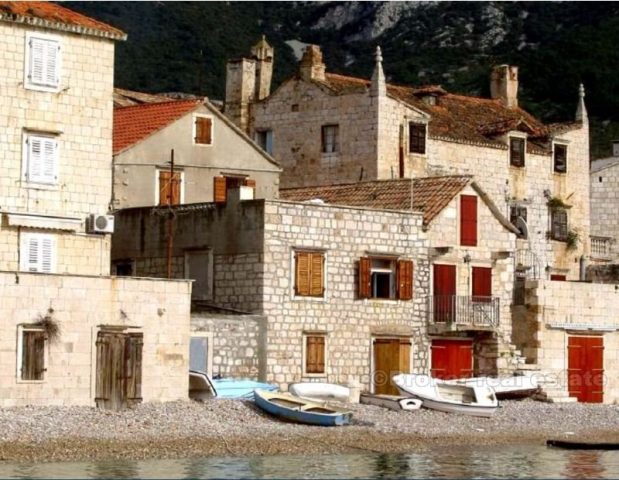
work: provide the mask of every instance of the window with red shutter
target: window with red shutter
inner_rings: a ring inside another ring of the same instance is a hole
[[[492,294],[492,269],[485,267],[472,267],[472,302],[490,302]]]
[[[477,197],[469,195],[461,195],[460,222],[460,245],[465,246],[477,246]]]

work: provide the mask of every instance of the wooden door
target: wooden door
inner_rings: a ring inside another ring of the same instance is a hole
[[[102,331],[98,333],[96,344],[97,355],[96,374],[96,385],[95,400],[97,407],[114,410],[119,410],[125,407],[141,402],[142,353],[143,341],[142,333],[129,333],[114,331]]]
[[[472,302],[490,302],[492,294],[492,268],[480,267],[472,267]]]
[[[594,403],[603,403],[603,364],[604,354],[603,337],[570,336],[568,339],[568,387],[570,395],[577,398],[579,402]]]
[[[180,204],[181,172],[173,172],[162,170],[159,173],[159,205],[176,205]]]
[[[391,338],[387,339],[374,339],[374,393],[379,394],[383,394],[398,395],[398,390],[392,382],[392,377],[400,373],[410,373],[410,355],[411,343],[408,338]]]
[[[472,376],[473,370],[473,345],[472,340],[457,340],[437,339],[432,341],[431,350],[431,376],[436,378],[443,379],[467,378]]]
[[[434,322],[452,322],[455,318],[456,284],[456,265],[451,265],[433,264],[433,296]]]

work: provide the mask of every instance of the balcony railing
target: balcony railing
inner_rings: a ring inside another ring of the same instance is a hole
[[[428,307],[428,320],[430,324],[456,326],[487,327],[495,328],[499,325],[500,315],[500,301],[499,297],[473,296],[434,295],[427,297]]]
[[[591,236],[591,255],[593,258],[609,260],[612,256],[612,237]]]
[[[515,256],[515,267],[516,271],[522,272],[525,278],[533,280],[538,279],[540,275],[540,263],[536,254],[532,250],[526,249],[517,249]]]

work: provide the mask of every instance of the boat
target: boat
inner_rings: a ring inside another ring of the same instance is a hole
[[[495,394],[498,399],[523,397],[530,396],[538,390],[537,377],[526,375],[521,376],[501,377],[496,378],[492,377],[477,377],[449,380],[448,383],[451,383],[470,386],[483,386],[490,387],[494,390]]]
[[[492,388],[485,386],[476,386],[460,385],[451,383],[425,375],[400,374],[393,377],[393,382],[403,395],[412,396],[422,400],[424,407],[450,413],[457,413],[475,416],[488,417],[493,415],[498,407],[498,402]]]
[[[546,442],[548,446],[559,448],[579,450],[619,450],[619,443],[610,442],[585,442],[565,440],[555,440],[551,439]]]
[[[251,380],[227,378],[211,378],[205,371],[189,370],[189,397],[196,400],[204,400],[209,398],[232,399],[252,399],[254,389],[258,388],[269,391],[278,391],[278,386]]]
[[[303,382],[299,383],[293,383],[289,385],[288,390],[291,394],[305,399],[319,401],[330,401],[349,402],[350,399],[351,389],[348,387],[336,384],[317,382]]]
[[[305,424],[323,426],[338,426],[350,424],[352,417],[352,413],[348,411],[332,408],[325,405],[309,401],[296,397],[289,393],[279,393],[256,389],[254,392],[254,399],[257,406],[268,413],[286,420]]]
[[[392,395],[378,394],[362,393],[360,397],[360,403],[365,404],[378,406],[397,411],[402,410],[411,411],[420,409],[422,405],[422,401],[418,399],[409,397]]]

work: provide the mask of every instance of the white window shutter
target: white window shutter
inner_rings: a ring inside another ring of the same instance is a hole
[[[38,84],[44,83],[45,59],[45,46],[43,41],[33,37],[30,42],[30,79],[33,83]]]
[[[51,273],[55,271],[55,239],[52,235],[36,234],[24,234],[21,241],[20,264],[20,270],[30,272],[40,272]]]
[[[55,184],[57,181],[58,159],[58,153],[59,147],[57,139],[48,137],[29,136],[27,140],[28,154],[26,177],[27,181],[37,183]]]
[[[43,181],[47,183],[55,183],[56,179],[57,154],[58,146],[58,142],[54,139],[44,139],[43,146],[44,155],[42,165],[42,173]]]
[[[49,273],[53,271],[54,258],[54,242],[52,238],[47,236],[42,238],[40,244],[41,255],[40,256],[40,271],[44,272]]]
[[[25,236],[22,244],[21,255],[22,263],[22,270],[32,272],[36,272],[40,270],[39,261],[39,257],[40,245],[39,238],[35,236]]]
[[[42,177],[43,169],[44,152],[43,139],[31,136],[28,140],[28,151],[29,153],[28,158],[27,179],[31,182],[40,182]]]
[[[28,77],[29,81],[33,84],[48,87],[57,87],[60,83],[60,72],[61,56],[60,43],[55,40],[35,37],[31,37],[28,44],[30,59]]]
[[[54,86],[58,85],[58,72],[57,70],[59,57],[58,44],[55,42],[47,42],[46,47],[46,52],[45,75],[45,79],[44,83],[48,85]]]

